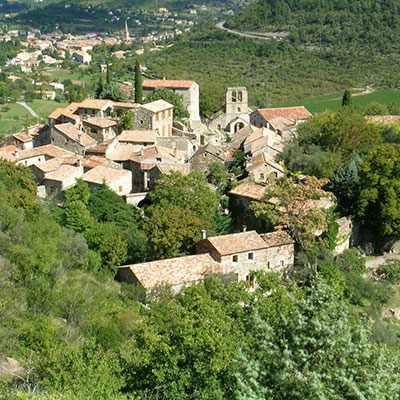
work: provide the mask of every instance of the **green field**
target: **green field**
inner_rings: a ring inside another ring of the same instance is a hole
[[[11,133],[15,133],[19,131],[23,126],[24,120],[30,117],[29,112],[24,108],[18,104],[13,103],[6,104],[0,105],[0,137]]]
[[[97,81],[97,77],[87,73],[86,71],[71,72],[71,71],[64,69],[52,69],[44,72],[43,75],[50,77],[52,79],[58,80],[62,82],[63,81],[69,79],[72,81],[74,80],[78,81],[82,81],[87,84],[91,85]]]
[[[61,107],[65,107],[69,104],[67,103],[61,103],[53,101],[45,100],[34,100],[31,102],[26,103],[41,117],[47,119],[47,116],[53,111],[57,108]]]
[[[275,107],[284,107],[304,105],[311,113],[322,112],[328,110],[336,110],[340,108],[343,94],[343,92],[338,92],[333,94],[287,102],[274,103],[270,106]],[[361,106],[365,106],[370,103],[374,102],[383,104],[400,103],[400,90],[388,89],[381,89],[368,94],[360,94],[356,92],[353,92],[353,104]]]

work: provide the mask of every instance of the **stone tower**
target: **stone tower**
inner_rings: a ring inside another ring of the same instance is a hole
[[[228,115],[239,115],[248,113],[248,93],[246,87],[228,87],[226,93],[226,99],[225,103],[226,107],[225,113]]]

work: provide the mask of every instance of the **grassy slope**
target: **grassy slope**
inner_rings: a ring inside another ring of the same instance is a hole
[[[322,112],[326,110],[335,110],[340,109],[343,92],[338,92],[330,95],[308,98],[285,102],[278,102],[271,105],[273,107],[285,107],[303,105],[312,113],[318,112]],[[373,102],[384,104],[389,104],[395,102],[400,104],[400,91],[391,89],[382,89],[375,92],[367,94],[353,94],[353,104],[363,106]]]
[[[22,128],[24,118],[31,117],[27,110],[21,106],[17,104],[13,103],[8,103],[10,104],[5,104],[0,106],[0,137],[10,133],[14,133],[18,131]]]

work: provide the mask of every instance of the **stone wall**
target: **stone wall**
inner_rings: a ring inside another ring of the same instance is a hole
[[[132,116],[133,130],[151,130],[153,129],[152,122],[152,114],[148,111],[142,108],[143,107],[139,107],[135,109],[133,109],[131,114]]]
[[[56,146],[65,149],[83,156],[84,154],[84,147],[78,143],[69,139],[55,128],[54,126],[51,130],[51,143]]]
[[[224,164],[224,161],[210,153],[206,151],[202,151],[190,158],[189,162],[191,165],[191,170],[194,171],[200,171],[204,173],[205,174],[207,174],[209,170],[209,164],[215,162],[219,164]]]

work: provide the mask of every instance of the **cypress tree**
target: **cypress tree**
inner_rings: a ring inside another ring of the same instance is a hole
[[[111,74],[109,65],[107,64],[106,79],[106,83],[108,87],[111,83]]]
[[[348,106],[352,106],[352,96],[350,90],[348,90],[346,89],[343,96],[342,101],[342,107]]]
[[[136,60],[135,71],[135,102],[141,104],[142,102],[143,95],[142,90],[142,79],[139,62],[140,61]]]

